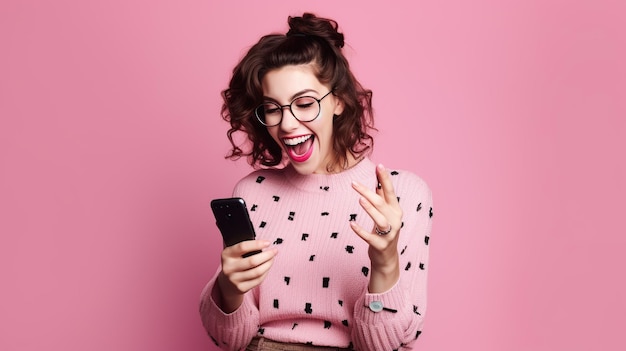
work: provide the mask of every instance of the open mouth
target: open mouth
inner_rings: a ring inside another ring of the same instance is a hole
[[[314,136],[311,134],[292,138],[284,138],[283,142],[286,148],[288,154],[291,159],[297,162],[303,162],[309,159],[312,154],[313,150],[313,146]]]

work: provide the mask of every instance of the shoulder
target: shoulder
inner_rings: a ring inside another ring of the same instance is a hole
[[[235,186],[233,192],[235,196],[252,191],[258,191],[263,189],[267,189],[279,187],[283,185],[285,181],[284,169],[259,169],[261,170],[256,170],[250,173],[238,181]]]
[[[433,199],[432,192],[426,181],[419,176],[407,170],[396,170],[390,169],[390,173],[393,180],[394,190],[400,204],[403,209],[405,217],[405,221],[409,222],[416,220],[424,225],[428,225],[433,215]]]
[[[431,191],[426,181],[419,176],[412,172],[407,170],[395,169],[389,169],[390,174],[395,188],[397,193],[412,193],[423,196],[431,197]]]

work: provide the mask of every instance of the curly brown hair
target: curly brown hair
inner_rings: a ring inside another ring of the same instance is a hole
[[[254,110],[262,102],[263,96],[262,81],[265,74],[270,71],[288,65],[312,64],[317,79],[322,83],[331,86],[334,95],[344,103],[344,108],[340,117],[334,119],[333,127],[334,139],[333,146],[334,162],[328,166],[329,172],[337,166],[344,170],[348,165],[348,151],[357,159],[372,151],[374,138],[367,132],[373,128],[372,91],[363,88],[351,72],[347,61],[341,50],[344,45],[344,35],[337,30],[338,24],[333,20],[319,17],[305,12],[301,17],[288,17],[289,31],[285,34],[272,34],[264,36],[252,47],[234,69],[228,88],[221,92],[224,102],[221,112],[222,118],[230,123],[231,127],[227,133],[232,149],[225,158],[236,159],[246,155],[251,166],[273,167],[281,164],[284,157],[281,147],[272,139],[266,127],[256,120]],[[233,136],[238,132],[246,133],[251,149],[243,150]]]

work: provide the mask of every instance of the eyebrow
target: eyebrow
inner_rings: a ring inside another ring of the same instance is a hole
[[[319,94],[316,90],[312,89],[305,89],[298,92],[291,96],[289,100],[293,100],[300,96],[301,96],[307,93],[313,92]],[[267,96],[263,96],[263,99],[267,100],[271,100],[277,102],[277,100]]]

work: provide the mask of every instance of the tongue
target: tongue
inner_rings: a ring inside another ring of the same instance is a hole
[[[311,146],[313,141],[313,137],[311,137],[304,142],[297,145],[293,146],[293,150],[295,154],[299,156],[303,155],[308,151]]]

